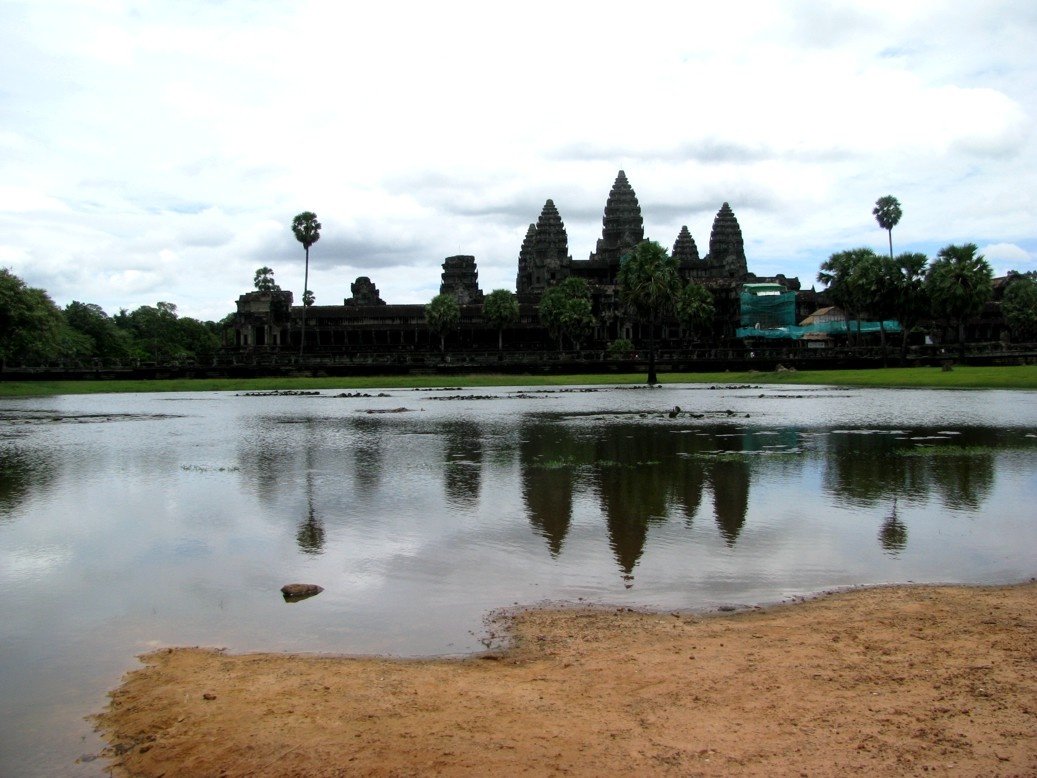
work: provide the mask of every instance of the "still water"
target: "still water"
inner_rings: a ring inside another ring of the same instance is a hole
[[[409,656],[465,654],[485,647],[485,615],[497,607],[558,601],[701,609],[772,602],[837,586],[891,582],[1015,582],[1037,575],[1037,392],[670,386],[664,388],[391,390],[358,396],[246,396],[229,393],[68,397],[0,400],[0,775],[100,774],[100,761],[74,762],[100,745],[84,715],[97,710],[136,654],[164,645],[226,646],[233,650],[315,651]],[[326,591],[301,603],[284,603],[278,588],[295,581],[318,583]]]

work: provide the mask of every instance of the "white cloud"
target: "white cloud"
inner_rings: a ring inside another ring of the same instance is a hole
[[[254,267],[269,264],[284,287],[302,290],[302,254],[287,228],[294,213],[314,209],[326,228],[311,257],[318,300],[340,300],[356,275],[370,275],[389,302],[424,302],[438,286],[441,260],[452,253],[476,254],[483,288],[512,287],[521,238],[547,198],[554,198],[568,229],[571,253],[582,260],[593,249],[605,200],[617,169],[624,168],[641,200],[648,233],[667,246],[686,223],[704,251],[713,216],[723,200],[731,203],[745,231],[751,270],[799,274],[808,285],[825,256],[848,245],[885,245],[869,211],[878,195],[899,196],[906,214],[894,234],[896,244],[934,250],[953,241],[1032,246],[1037,152],[1031,127],[1037,103],[1031,49],[1037,21],[1029,3],[951,4],[943,2],[754,2],[721,7],[670,3],[573,5],[535,2],[512,7],[460,2],[351,6],[325,2],[134,6],[114,1],[89,4],[13,2],[0,9],[0,72],[5,73],[0,142],[0,229],[11,265],[33,285],[45,285],[58,302],[88,298],[110,311],[168,299],[185,314],[220,319],[251,284]]]
[[[1010,270],[1024,272],[1033,269],[1037,259],[1034,253],[1026,250],[1012,243],[996,243],[981,247],[979,252],[993,267],[996,276],[1004,275]]]

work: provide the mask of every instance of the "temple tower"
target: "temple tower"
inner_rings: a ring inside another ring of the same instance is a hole
[[[528,285],[524,290],[526,294],[538,297],[548,288],[557,284],[570,275],[571,257],[568,253],[568,242],[567,233],[559,213],[552,200],[548,198],[535,226],[528,230],[520,256],[520,267],[523,261],[522,252],[525,252],[525,262]]]
[[[453,294],[461,305],[476,304],[481,303],[483,299],[483,294],[478,285],[478,273],[474,256],[468,255],[457,255],[444,259],[440,290],[440,294]]]
[[[682,226],[678,236],[674,244],[671,256],[677,259],[681,265],[694,263],[698,263],[700,259],[698,248],[687,226]]]
[[[602,236],[597,242],[595,250],[589,259],[607,263],[611,267],[618,267],[621,257],[644,240],[644,226],[640,207],[635,193],[628,181],[624,171],[620,170],[610,192],[604,211]]]
[[[533,263],[533,245],[536,235],[537,229],[535,224],[530,224],[528,228],[520,249],[518,263],[518,269],[516,281],[516,293],[521,298],[527,298],[532,295]]]
[[[351,293],[351,297],[344,299],[343,304],[348,307],[354,307],[383,306],[386,304],[380,297],[380,292],[368,276],[360,276],[350,285]]]
[[[714,220],[710,237],[710,247],[709,260],[715,271],[719,271],[726,277],[741,279],[748,273],[741,230],[733,212],[728,203],[724,202]]]

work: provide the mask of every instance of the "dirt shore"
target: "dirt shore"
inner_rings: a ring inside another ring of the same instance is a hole
[[[831,595],[804,603],[730,614],[645,613],[622,610],[533,610],[512,619],[513,648],[491,658],[419,661],[276,654],[236,655],[205,649],[166,649],[143,656],[144,666],[128,674],[98,719],[114,775],[168,776],[497,775],[825,775],[867,774],[1037,775],[1037,585],[993,588],[927,587],[878,588]]]

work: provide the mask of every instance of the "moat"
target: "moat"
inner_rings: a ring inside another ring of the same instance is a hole
[[[636,607],[710,609],[770,603],[835,587],[893,582],[1004,583],[1037,575],[1037,392],[673,386],[662,388],[408,390],[249,396],[230,394],[110,395],[0,401],[0,646],[0,774],[101,773],[99,762],[71,763],[98,746],[83,715],[96,710],[138,653],[163,645],[213,645],[232,649],[418,655],[465,654],[492,642],[483,619],[493,608],[561,601]],[[319,583],[325,590],[313,599],[287,604],[277,590],[292,581]]]

